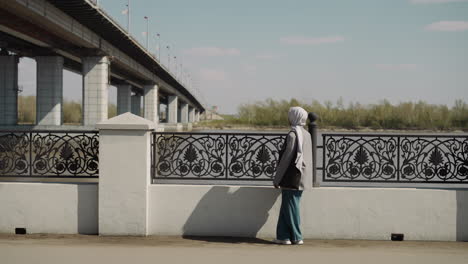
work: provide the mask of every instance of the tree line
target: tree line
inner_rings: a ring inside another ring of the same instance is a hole
[[[240,105],[236,115],[224,115],[225,120],[208,121],[210,126],[221,127],[231,125],[281,127],[286,127],[288,123],[287,112],[291,106],[301,106],[309,112],[315,112],[318,116],[318,125],[322,128],[337,128],[354,129],[369,128],[373,129],[430,130],[463,130],[468,131],[468,104],[462,100],[456,100],[453,106],[429,104],[423,101],[415,102],[404,102],[397,104],[392,104],[386,100],[373,104],[366,105],[358,103],[351,103],[345,106],[341,99],[334,103],[330,101],[322,103],[315,100],[309,103],[300,101],[296,99],[286,100],[279,100],[267,99],[262,101]],[[26,124],[35,124],[36,96],[18,96],[19,123]],[[63,123],[68,124],[80,124],[82,117],[82,108],[81,103],[71,100],[63,100]],[[108,108],[109,118],[116,115],[117,109],[116,104],[109,104]]]
[[[225,120],[221,121],[217,121],[219,126],[228,124],[235,125],[263,126],[278,127],[284,127],[288,125],[287,113],[289,108],[293,106],[301,106],[309,112],[315,112],[318,116],[318,125],[322,128],[331,128],[360,129],[364,128],[377,129],[418,130],[468,130],[468,104],[462,100],[456,100],[453,106],[439,105],[429,104],[423,101],[415,102],[404,102],[397,104],[391,104],[387,99],[375,104],[364,105],[359,103],[351,103],[345,106],[341,99],[334,103],[329,101],[321,103],[315,100],[309,103],[300,101],[296,99],[286,100],[279,100],[267,99],[267,100],[246,104],[239,106],[237,115],[231,116],[225,116]]]

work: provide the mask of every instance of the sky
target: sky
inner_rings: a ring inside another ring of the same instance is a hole
[[[173,0],[169,1],[149,0],[131,0],[131,33],[145,45],[146,22],[144,16],[148,17],[149,25],[150,51],[155,52],[160,45],[162,62],[166,64],[168,54],[166,46],[170,46],[170,57],[175,56],[192,77],[193,86],[203,94],[203,98],[209,106],[216,105],[221,113],[235,114],[239,105],[271,98],[279,100],[295,98],[307,103],[313,100],[336,102],[341,97],[345,104],[352,102],[367,104],[377,103],[385,99],[395,104],[405,101],[424,101],[434,104],[444,104],[452,106],[457,99],[468,101],[468,0],[243,0]],[[101,7],[125,27],[127,22],[125,12],[127,0],[99,0]],[[35,89],[34,79],[35,71],[34,60],[23,59],[20,63],[20,82],[26,93]],[[81,76],[65,71],[64,80],[66,98],[81,100]],[[111,89],[110,99],[115,102],[115,89]]]

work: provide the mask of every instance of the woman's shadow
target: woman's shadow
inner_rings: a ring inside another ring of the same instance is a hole
[[[214,186],[201,199],[186,222],[183,227],[183,234],[185,238],[213,242],[238,243],[246,242],[255,243],[270,243],[268,241],[256,238],[257,234],[269,218],[269,211],[273,206],[281,192],[272,188],[244,187],[240,187],[233,192],[229,192],[234,188],[230,187]],[[236,239],[231,238],[236,236]],[[278,216],[271,216],[276,218]]]

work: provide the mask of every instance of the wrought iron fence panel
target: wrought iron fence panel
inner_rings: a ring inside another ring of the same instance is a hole
[[[30,133],[24,132],[18,133],[0,133],[0,176],[7,175],[30,175]]]
[[[98,132],[83,131],[37,131],[25,132],[5,131],[0,133],[0,177],[65,177],[88,178],[94,178],[98,177],[99,172],[98,163],[99,137]]]
[[[450,138],[436,138],[406,137],[401,139],[400,147],[401,157],[401,179],[408,181],[431,181],[454,182],[458,183],[463,182],[468,182],[468,137]]]
[[[396,139],[389,137],[379,137],[367,138],[352,136],[340,137],[342,138],[328,137],[325,142],[326,146],[326,155],[327,163],[324,167],[328,179],[333,180],[348,180],[352,181],[361,180],[365,181],[384,180],[389,180],[396,179],[397,157]]]
[[[285,134],[266,134],[252,133],[248,134],[218,133],[184,133],[154,132],[152,139],[152,172],[154,178],[163,179],[208,179],[231,180],[271,180],[276,170],[279,152],[285,140]]]
[[[174,134],[170,135],[166,134],[153,134],[154,147],[156,155],[156,159],[155,170],[158,176],[165,177],[185,177],[192,174],[195,177],[211,177],[216,178],[224,176],[226,168],[225,158],[226,148],[226,141],[224,136],[220,135],[202,135]]]
[[[243,179],[260,179],[271,180],[274,176],[277,166],[279,153],[284,143],[285,139],[285,135],[264,135],[260,136],[244,135],[230,135],[228,143],[229,148],[228,163],[228,178]]]
[[[323,134],[323,182],[410,182],[433,183],[468,183],[468,136],[451,136],[447,135],[435,136],[426,135],[422,136],[413,135],[341,134]]]

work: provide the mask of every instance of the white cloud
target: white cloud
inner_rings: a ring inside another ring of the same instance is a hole
[[[227,74],[223,70],[215,69],[202,68],[199,73],[200,75],[200,79],[203,81],[225,81],[227,78]]]
[[[415,4],[436,4],[445,3],[462,2],[468,2],[468,0],[410,0],[410,3]]]
[[[280,39],[280,42],[284,44],[293,45],[315,45],[326,44],[342,42],[346,39],[342,36],[332,36],[318,37],[314,38],[302,36],[287,36],[289,37],[284,37]]]
[[[415,70],[419,67],[418,66],[417,64],[376,64],[375,67],[382,70],[405,70],[403,71]]]
[[[210,47],[196,47],[198,48],[193,48],[185,50],[184,49],[184,54],[188,55],[197,56],[211,57],[216,56],[239,56],[241,53],[239,49],[234,48],[230,48]]]
[[[460,31],[464,31],[468,30],[468,21],[440,21],[428,25],[424,28],[428,31],[447,31],[451,32]]]

